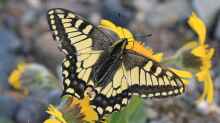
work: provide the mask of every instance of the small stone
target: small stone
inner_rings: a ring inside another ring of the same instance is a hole
[[[104,18],[112,21],[118,25],[125,27],[128,26],[128,25],[133,18],[134,20],[134,15],[132,14],[135,14],[124,7],[122,5],[119,0],[106,0],[102,2],[104,3],[103,4],[101,9],[102,9],[101,13],[103,17]]]
[[[0,116],[0,123],[15,123],[13,120],[7,117]]]
[[[52,69],[52,71],[56,71],[58,64],[60,64],[61,63],[63,58],[64,58],[64,54],[56,47],[58,47],[58,43],[57,42],[53,40],[52,35],[49,31],[48,33],[45,33],[41,35],[37,38],[34,46],[33,47],[32,51],[33,51],[36,58],[47,65],[48,67]],[[51,60],[48,60],[49,59]]]
[[[62,92],[57,90],[52,90],[54,91],[49,92],[47,96],[47,99],[49,104],[58,105],[61,101],[61,96]]]
[[[216,26],[214,28],[214,38],[218,40],[219,42],[220,38],[220,10],[218,16],[217,14],[218,18],[217,21],[215,23]]]
[[[18,102],[13,98],[9,96],[0,96],[0,105],[1,103],[0,110],[0,116],[4,116],[10,118],[12,118],[15,112],[16,112],[16,108],[18,107]]]
[[[138,12],[137,13],[137,18],[138,20],[143,22],[144,21],[150,25],[154,27],[160,27],[165,25],[169,25],[173,24],[182,19],[189,16],[191,14],[192,10],[191,6],[189,2],[185,0],[165,0],[162,2],[158,0],[151,0],[153,1],[147,0],[135,0],[134,3],[134,4],[136,7]]]
[[[42,2],[39,0],[26,0],[28,4],[32,7],[36,9],[38,9],[42,7]]]
[[[47,113],[45,112],[47,109],[47,105],[49,105],[41,100],[38,100],[32,97],[29,97],[23,101],[19,107],[15,117],[16,123],[42,123],[45,119],[47,117]]]
[[[16,67],[16,62],[17,56],[15,55],[16,49],[20,47],[21,46],[19,42],[21,42],[20,41],[16,35],[12,32],[3,28],[0,28],[0,43],[1,41],[0,50],[0,59],[1,57],[0,64],[0,91],[7,90],[9,87],[8,82],[8,78],[7,78],[9,73],[10,73],[12,69]]]
[[[146,111],[147,117],[150,119],[154,119],[158,117],[158,113],[152,108],[147,108]]]

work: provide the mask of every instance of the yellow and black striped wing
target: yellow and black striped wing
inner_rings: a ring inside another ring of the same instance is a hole
[[[95,108],[100,115],[102,115],[105,113],[110,113],[114,111],[120,111],[122,107],[127,105],[132,95],[137,95],[143,98],[160,98],[164,97],[180,95],[184,92],[184,85],[182,81],[175,73],[170,70],[163,67],[161,65],[154,61],[150,59],[144,58],[147,59],[142,65],[138,65],[131,67],[126,67],[126,64],[122,63],[115,73],[115,74],[110,83],[104,87],[97,87],[98,93],[98,94],[91,104],[94,105]]]
[[[64,9],[58,8],[53,9],[49,9],[47,17],[50,29],[53,34],[53,38],[60,44],[60,48],[66,56],[65,60],[63,62],[63,71],[64,95],[68,94],[73,95],[78,98],[83,98],[85,89],[88,85],[94,85],[93,81],[90,81],[89,78],[93,67],[96,63],[103,51],[105,49],[111,44],[112,40],[104,33],[99,29],[81,17],[74,13],[70,11]]]
[[[131,95],[140,95],[141,97],[148,98],[158,98],[170,96],[174,96],[182,94],[184,91],[184,85],[182,81],[179,76],[178,77],[175,73],[168,69],[163,67],[158,63],[150,59],[148,59],[144,65],[140,66],[133,67],[132,69],[128,70],[126,70],[125,68],[124,73],[126,73],[127,82],[129,87],[129,91]]]

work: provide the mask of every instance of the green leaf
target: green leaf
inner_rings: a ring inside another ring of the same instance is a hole
[[[108,119],[108,123],[144,123],[146,122],[147,116],[144,110],[144,105],[143,100],[139,97],[132,97],[131,101],[126,108],[119,112],[114,112],[110,118]]]

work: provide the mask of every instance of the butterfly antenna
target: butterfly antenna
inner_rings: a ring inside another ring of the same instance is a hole
[[[136,35],[135,33],[135,37],[142,38],[147,38],[152,36],[152,34],[139,35]]]

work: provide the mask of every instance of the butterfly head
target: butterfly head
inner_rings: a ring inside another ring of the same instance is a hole
[[[125,49],[128,43],[128,39],[126,38],[122,38],[124,39],[121,39],[117,41],[114,42],[111,47],[114,47],[112,48],[117,47],[122,47],[119,49]]]

